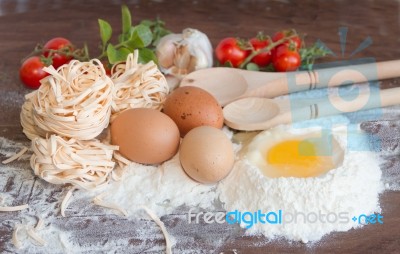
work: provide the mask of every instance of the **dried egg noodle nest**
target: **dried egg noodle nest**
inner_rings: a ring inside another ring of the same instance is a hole
[[[32,146],[33,154],[30,161],[31,166],[35,174],[47,181],[54,184],[64,184],[69,183],[88,190],[100,187],[108,183],[115,165],[115,161],[112,161],[113,153],[119,147],[104,144],[96,140],[84,141],[63,138],[57,135],[51,135],[49,139],[37,138],[32,141]]]
[[[25,96],[25,101],[22,107],[20,115],[20,121],[23,128],[23,131],[26,136],[31,140],[32,140],[37,137],[45,137],[47,132],[43,130],[36,125],[35,125],[32,112],[33,112],[33,107],[31,98],[34,97],[37,91],[35,91],[30,93]]]
[[[117,115],[117,114],[127,109],[134,108],[152,108],[160,110],[165,99],[169,92],[169,87],[163,74],[159,70],[156,64],[152,60],[146,64],[142,64],[138,63],[138,51],[136,50],[133,54],[129,54],[125,63],[116,64],[113,68],[112,80],[113,80],[115,87],[113,96],[112,117],[111,122]]]
[[[54,133],[64,137],[75,138],[81,140],[90,140],[97,136],[108,126],[111,113],[113,82],[106,74],[104,68],[99,60],[95,59],[88,62],[82,62],[75,60],[71,61],[68,65],[63,65],[57,71],[51,66],[43,69],[51,75],[41,81],[41,87],[34,93],[30,99],[32,103],[32,120],[29,115],[30,110],[29,104],[21,111],[28,116],[22,117],[25,121],[25,125],[33,123],[37,125],[40,130],[37,134],[43,134],[43,132]]]

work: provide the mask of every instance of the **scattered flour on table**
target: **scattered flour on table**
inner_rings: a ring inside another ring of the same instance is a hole
[[[188,177],[180,166],[179,156],[177,155],[160,166],[149,166],[133,163],[125,168],[123,179],[119,182],[115,182],[109,185],[104,191],[106,194],[103,199],[113,201],[121,206],[131,215],[137,214],[141,206],[145,206],[151,209],[159,216],[172,213],[180,206],[199,207],[199,208],[208,209],[213,208],[216,197],[215,186],[201,184],[196,182]]]
[[[244,160],[238,160],[229,176],[217,185],[204,185],[191,180],[182,170],[178,155],[161,166],[149,166],[133,163],[126,167],[123,179],[118,182],[113,182],[103,190],[96,193],[87,193],[83,191],[76,191],[71,202],[84,202],[91,205],[93,197],[105,192],[104,201],[113,202],[128,211],[128,219],[147,218],[139,206],[147,206],[159,216],[174,213],[180,206],[201,208],[207,211],[213,211],[218,200],[223,201],[223,208],[227,211],[237,210],[254,212],[260,209],[264,212],[281,210],[285,213],[320,213],[324,214],[346,212],[349,217],[380,212],[379,195],[383,190],[379,166],[380,162],[372,152],[347,152],[342,166],[322,176],[315,178],[283,178],[269,179],[263,176],[258,169],[250,165]],[[48,198],[52,197],[61,201],[65,193],[51,193],[48,183],[39,180],[37,184],[43,185],[41,193],[37,193],[32,197],[47,196],[47,199],[32,199],[29,210],[20,212],[23,218],[42,214],[48,225],[40,232],[47,242],[45,249],[50,250],[78,252],[89,251],[93,246],[84,246],[74,242],[75,236],[70,232],[65,232],[56,225],[59,214],[59,202],[48,204]],[[334,231],[345,231],[360,226],[352,221],[346,223],[304,223],[300,222],[281,225],[256,224],[245,232],[250,235],[261,234],[270,238],[279,237],[306,242],[319,240],[325,235]],[[18,182],[19,177],[32,180],[33,174],[30,168],[14,168],[15,162],[10,165],[1,165],[0,172],[5,176],[0,179],[0,190],[6,185],[5,179],[12,175],[16,177],[14,181]],[[0,137],[0,154],[8,157],[19,151],[22,145]],[[112,251],[127,245],[127,241],[114,239],[94,248]],[[40,251],[44,248],[25,243],[24,251]],[[6,195],[7,205],[11,205],[14,193]],[[9,221],[4,223],[11,227],[20,222]],[[103,214],[112,214],[110,210],[99,208]],[[225,128],[224,132],[230,137],[234,134]],[[139,238],[148,239],[152,236],[142,234]],[[240,149],[240,145],[235,145],[236,153]],[[81,211],[83,216],[87,211]]]

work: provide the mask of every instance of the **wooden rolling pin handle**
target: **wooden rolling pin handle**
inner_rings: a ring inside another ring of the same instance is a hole
[[[392,60],[383,62],[363,64],[358,65],[337,67],[304,71],[296,73],[294,71],[294,85],[289,84],[289,93],[299,91],[310,89],[309,90],[318,88],[339,86],[351,83],[361,83],[369,81],[373,81],[400,77],[400,60]]]
[[[306,110],[308,113],[304,114],[306,117],[308,114],[309,118],[307,119],[313,119],[325,116],[328,116],[337,114],[340,112],[345,113],[376,108],[383,107],[391,106],[400,104],[400,87],[395,88],[387,89],[378,91],[380,98],[378,99],[374,99],[370,101],[370,96],[374,96],[372,94],[368,93],[361,94],[354,100],[350,102],[342,99],[338,96],[324,102],[310,105]]]
[[[394,60],[390,61],[380,62],[376,63],[377,73],[378,78],[379,80],[400,77],[400,60]]]
[[[287,72],[285,77],[279,78],[255,89],[248,91],[239,98],[250,97],[259,97],[272,98],[290,93],[312,89],[345,85],[352,83],[361,83],[374,80],[379,80],[400,77],[400,60],[382,62],[345,66],[296,72]]]
[[[388,89],[380,90],[381,103],[381,107],[396,105],[400,104],[400,87],[395,87],[397,88],[392,88]]]
[[[345,84],[346,80],[355,83],[360,83],[368,81],[372,81],[388,79],[393,78],[400,77],[400,60],[393,60],[382,62],[372,63],[356,65],[345,67],[336,67],[324,69],[316,70],[313,71],[315,76],[316,84],[313,88],[319,87],[334,86],[339,86]],[[327,83],[326,81],[326,77],[330,77]]]

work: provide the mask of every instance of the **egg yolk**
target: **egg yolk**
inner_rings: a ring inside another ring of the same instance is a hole
[[[276,177],[313,177],[324,173],[334,168],[332,156],[321,155],[319,150],[320,146],[316,143],[305,140],[288,140],[279,143],[270,148],[266,156],[267,163],[273,167],[268,167],[268,172],[265,172],[267,176]]]

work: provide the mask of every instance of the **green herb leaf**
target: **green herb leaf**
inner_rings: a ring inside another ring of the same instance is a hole
[[[122,33],[124,34],[128,34],[130,30],[132,24],[131,21],[131,14],[129,9],[126,5],[122,5],[121,9],[122,13]]]
[[[107,21],[100,19],[98,19],[99,26],[100,30],[100,34],[102,42],[103,50],[104,51],[106,47],[107,42],[111,39],[112,34],[112,30],[111,26]]]
[[[118,36],[118,42],[122,44],[124,42],[128,39],[126,38],[129,38],[129,35],[121,34]]]
[[[153,40],[151,44],[151,46],[156,47],[156,46],[161,38],[171,33],[171,31],[165,28],[165,22],[158,18],[155,20],[142,20],[140,24],[144,25],[148,27],[149,27],[152,32],[153,36]]]
[[[139,54],[138,61],[141,63],[146,63],[152,61],[157,64],[158,64],[157,58],[154,52],[151,50],[147,48],[140,48],[139,50]]]
[[[148,20],[143,20],[139,23],[146,26],[147,26],[151,28],[151,26],[152,26],[156,23],[154,21]]]
[[[300,54],[302,61],[301,65],[301,69],[306,69],[311,70],[316,59],[317,59],[333,53],[328,49],[327,49],[322,46],[317,42],[312,46],[308,48],[304,48],[306,47],[300,49]]]
[[[151,44],[153,37],[151,30],[147,26],[143,25],[136,25],[138,26],[132,27],[130,31],[131,35],[128,41],[125,42],[125,44],[128,48],[133,50],[137,48],[142,48],[146,47]]]
[[[125,61],[126,61],[128,54],[131,53],[129,49],[125,48],[120,48],[116,49],[112,44],[108,44],[107,51],[108,59],[111,64],[114,64],[118,62]]]

